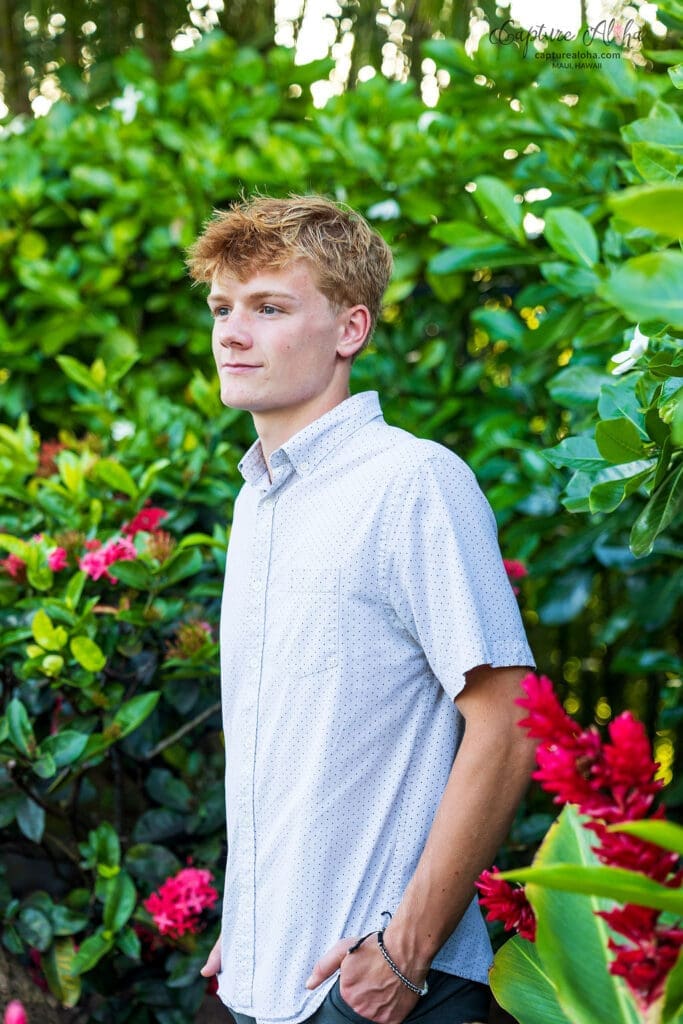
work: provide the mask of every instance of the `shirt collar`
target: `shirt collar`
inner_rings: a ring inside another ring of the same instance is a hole
[[[303,476],[312,472],[320,461],[328,455],[348,437],[371,420],[382,416],[378,393],[374,391],[363,391],[346,399],[296,433],[271,454],[271,464],[274,468],[282,461],[288,460],[299,475]],[[256,439],[239,463],[238,468],[244,479],[252,485],[257,485],[267,470],[260,439]]]

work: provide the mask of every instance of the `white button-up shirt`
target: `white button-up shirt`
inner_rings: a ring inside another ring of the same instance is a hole
[[[383,910],[394,912],[416,867],[457,751],[464,724],[453,702],[465,683],[465,672],[481,664],[534,666],[516,601],[502,562],[493,513],[468,466],[449,449],[385,423],[376,392],[364,392],[347,399],[303,429],[271,454],[272,483],[257,440],[238,465],[246,481],[237,498],[228,551],[221,621],[221,669],[225,743],[228,856],[222,924],[222,963],[218,994],[227,1005],[266,1024],[302,1022],[318,1008],[335,978],[311,992],[304,987],[313,964],[337,939],[379,929]],[[458,927],[434,958],[432,967],[485,982],[492,952],[475,898]]]

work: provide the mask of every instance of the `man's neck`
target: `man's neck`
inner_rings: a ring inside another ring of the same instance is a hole
[[[274,410],[264,413],[253,413],[254,425],[260,441],[270,480],[272,481],[270,458],[273,452],[293,436],[351,396],[347,387],[346,393],[335,393],[317,396],[315,400],[290,410]]]

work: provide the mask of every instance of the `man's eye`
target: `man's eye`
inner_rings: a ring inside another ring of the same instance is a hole
[[[221,317],[228,316],[230,312],[230,307],[224,306],[214,307],[213,314],[214,317]]]
[[[278,312],[278,308],[270,304],[264,304],[262,307],[263,312],[267,315],[272,315]]]

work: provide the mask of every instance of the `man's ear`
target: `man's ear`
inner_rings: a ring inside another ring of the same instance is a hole
[[[362,347],[371,328],[371,316],[366,306],[361,305],[346,308],[343,312],[340,339],[337,345],[337,354],[343,358],[350,358]]]

